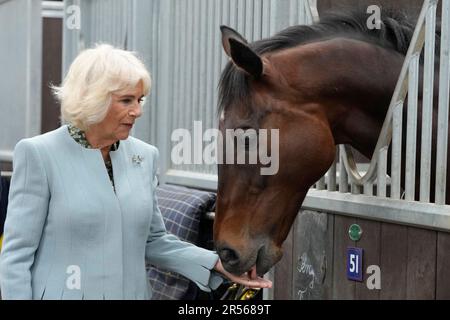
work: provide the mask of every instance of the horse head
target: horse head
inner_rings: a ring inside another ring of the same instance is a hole
[[[214,228],[214,237],[217,251],[226,269],[236,274],[241,274],[256,266],[257,274],[265,274],[282,256],[281,246],[286,237],[310,186],[316,182],[327,170],[335,158],[335,145],[326,115],[307,95],[314,94],[311,90],[297,87],[296,61],[291,58],[292,52],[283,52],[261,55],[255,52],[243,37],[233,30],[223,26],[221,30],[224,50],[231,60],[222,74],[221,87],[221,116],[219,128],[223,136],[228,135],[227,131],[244,133],[247,142],[243,151],[235,147],[223,146],[224,158],[230,159],[230,153],[236,152],[237,158],[242,151],[247,160],[251,159],[249,153],[258,151],[258,159],[254,162],[237,163],[230,160],[219,165],[218,195]],[[261,150],[267,150],[272,160],[270,164],[261,161]],[[298,90],[304,91],[304,100]],[[314,86],[314,78],[308,84]],[[249,141],[254,143],[252,151]],[[269,170],[268,166],[275,170]]]
[[[406,17],[396,12],[384,10],[381,29],[367,29],[365,11],[322,17],[319,24],[289,27],[272,37],[249,44],[245,38],[229,27],[221,26],[223,47],[230,60],[222,74],[220,85],[219,111],[222,115],[218,126],[227,143],[219,149],[227,160],[218,164],[218,193],[214,234],[216,249],[226,269],[234,274],[241,274],[255,267],[258,274],[265,274],[282,256],[282,244],[287,236],[309,188],[326,172],[335,159],[335,144],[350,144],[367,157],[372,156],[414,29]],[[245,141],[243,148],[227,146],[230,140]],[[270,152],[272,164],[262,157],[261,150]],[[228,131],[241,133],[229,139]],[[258,150],[257,161],[248,161]],[[247,161],[233,161],[237,157]]]

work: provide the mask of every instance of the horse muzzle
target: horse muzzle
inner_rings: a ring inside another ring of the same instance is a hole
[[[217,252],[225,269],[229,272],[236,275],[241,275],[251,269],[256,265],[256,273],[261,276],[268,272],[272,266],[276,264],[282,258],[282,250],[274,245],[265,243],[261,244],[252,248],[250,246],[247,248],[238,250],[225,243],[216,245]]]

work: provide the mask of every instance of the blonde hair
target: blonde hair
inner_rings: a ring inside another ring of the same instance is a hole
[[[91,125],[101,122],[105,117],[111,104],[111,98],[113,93],[118,93],[125,90],[132,89],[141,81],[143,85],[143,89],[145,97],[150,92],[151,86],[151,77],[143,62],[132,52],[119,49],[107,44],[98,44],[94,48],[85,50],[78,55],[71,65],[61,87],[52,86],[53,93],[59,101],[61,105],[61,117],[63,122],[72,124],[80,129],[85,130]]]

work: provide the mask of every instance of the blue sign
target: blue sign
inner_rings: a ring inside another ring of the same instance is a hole
[[[347,249],[347,277],[349,280],[358,281],[362,282],[363,280],[362,266],[363,260],[363,249],[361,248],[350,247],[348,248]]]

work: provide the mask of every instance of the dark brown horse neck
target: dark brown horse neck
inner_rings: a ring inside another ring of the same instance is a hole
[[[293,78],[292,70],[284,67],[281,61],[294,50],[298,60],[298,75],[289,81],[289,86],[296,88],[300,99],[305,102],[298,104],[298,108],[314,113],[324,123],[328,125],[334,140],[334,145],[343,144],[349,144],[371,160],[390,103],[406,56],[395,51],[377,46],[372,44],[346,38],[337,38],[332,40],[312,43],[269,56],[270,61],[284,74],[283,78]],[[435,160],[439,73],[437,58],[435,66],[433,107],[432,164]],[[421,126],[417,125],[417,140],[416,163],[420,165],[421,143]],[[434,202],[435,169],[433,165],[430,175],[430,198]],[[423,86],[419,85],[418,98],[419,96],[417,117],[420,121],[422,115],[422,92]],[[407,141],[405,131],[402,136],[402,159],[405,159]],[[407,102],[403,113],[403,130],[406,131],[407,115]],[[419,70],[419,84],[423,83],[423,65]],[[416,200],[418,200],[420,179],[416,179]],[[419,165],[416,165],[416,177],[420,176]],[[405,187],[404,175],[402,176],[401,187]],[[450,174],[447,170],[447,181],[450,181]],[[402,173],[406,171],[402,160]],[[449,191],[446,202],[450,203]],[[314,77],[303,77],[312,73]],[[390,161],[387,168],[390,174]],[[450,165],[450,158],[448,158],[447,165]]]
[[[313,103],[321,110],[318,112],[325,115],[334,139],[334,144],[350,144],[367,157],[370,158],[379,136],[380,131],[404,61],[404,56],[398,52],[361,41],[343,38],[336,39],[308,44],[291,50],[297,50],[298,64],[297,75],[290,85],[296,87],[299,93],[307,103],[301,104],[300,108]],[[291,71],[282,66],[283,55],[291,54],[287,51],[272,56],[271,61],[289,77],[293,76]],[[311,101],[310,96],[316,99]],[[307,77],[313,73],[313,77]]]

